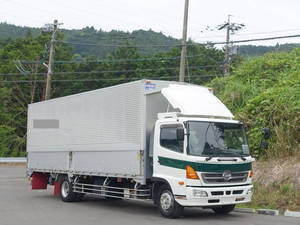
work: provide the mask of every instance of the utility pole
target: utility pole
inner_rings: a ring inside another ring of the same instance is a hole
[[[47,66],[48,68],[46,84],[45,96],[45,100],[47,100],[51,98],[51,84],[53,72],[54,58],[55,51],[54,46],[55,42],[56,32],[58,28],[58,21],[56,20],[54,20],[53,28],[52,33],[52,35],[50,43],[50,47],[49,62]]]
[[[226,30],[226,40],[225,53],[225,57],[224,72],[224,76],[228,76],[229,74],[230,59],[229,58],[229,48],[230,34],[231,24],[230,19],[231,15],[228,15],[228,18]]]
[[[233,15],[228,15],[228,21],[223,24],[218,25],[218,30],[221,30],[226,29],[226,41],[225,52],[224,71],[224,76],[228,76],[230,72],[230,67],[231,55],[230,48],[231,50],[230,43],[230,34],[236,34],[234,33],[242,29],[245,25],[242,23],[233,23],[230,21],[230,17]]]
[[[186,61],[186,56],[187,50],[186,46],[187,34],[188,14],[189,0],[185,0],[184,16],[183,25],[182,45],[181,56],[180,63],[180,67],[179,82],[184,82],[185,73]]]

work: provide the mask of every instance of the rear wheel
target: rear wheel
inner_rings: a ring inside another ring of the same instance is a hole
[[[163,185],[160,189],[157,201],[156,202],[160,211],[161,215],[167,218],[174,219],[172,218],[177,218],[181,216],[183,210],[183,206],[180,205],[175,201],[173,193],[167,185]]]
[[[78,201],[76,202],[81,201],[82,201],[85,195],[84,193],[76,193],[76,200],[74,201]]]
[[[219,207],[213,208],[213,211],[217,214],[227,214],[234,210],[235,206],[236,205],[224,205]]]
[[[69,182],[68,178],[64,178],[61,183],[60,188],[60,194],[62,201],[67,202],[71,202],[78,201],[83,195],[78,194],[74,192],[73,191],[72,183],[70,182]]]

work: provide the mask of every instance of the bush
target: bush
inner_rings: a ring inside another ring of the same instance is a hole
[[[214,88],[217,94],[223,101],[235,114],[236,118],[241,120],[249,127],[248,132],[252,153],[259,157],[277,157],[285,155],[293,155],[300,150],[300,137],[299,133],[300,115],[300,48],[288,53],[271,53],[260,57],[248,59],[240,65],[234,68],[230,77],[214,79],[207,85]],[[272,136],[268,151],[263,152],[258,148],[261,140],[261,129],[264,127],[270,127]]]
[[[273,184],[266,187],[259,183],[254,183],[254,192],[253,197],[251,202],[246,204],[240,205],[239,207],[261,208],[276,209],[286,209],[298,211],[300,210],[300,204],[299,206],[300,196],[300,190],[295,188],[292,184]]]

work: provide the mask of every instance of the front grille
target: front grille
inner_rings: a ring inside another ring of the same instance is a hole
[[[224,195],[224,192],[222,191],[212,191],[211,194],[212,195],[214,196],[219,195]]]
[[[243,193],[243,190],[235,190],[233,191],[211,191],[211,195],[213,196],[217,196],[232,195],[238,195]]]
[[[227,173],[225,177],[224,174],[225,173],[202,173],[201,175],[204,182],[205,183],[212,184],[231,183],[239,183],[246,182],[248,174],[248,172],[232,172],[230,177],[229,175],[229,178]]]

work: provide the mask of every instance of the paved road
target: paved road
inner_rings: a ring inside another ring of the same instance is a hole
[[[52,187],[44,191],[31,191],[29,182],[25,176],[25,167],[14,167],[0,166],[0,224],[4,225],[97,225],[151,225],[158,224],[162,225],[166,224],[179,225],[185,224],[234,225],[277,225],[300,224],[300,219],[296,218],[279,216],[269,216],[234,212],[230,215],[224,216],[217,216],[209,210],[205,210],[190,208],[185,210],[184,217],[176,220],[170,220],[161,217],[153,204],[129,201],[108,201],[92,198],[88,198],[82,202],[72,203],[67,203],[63,202],[57,197],[52,197]]]

